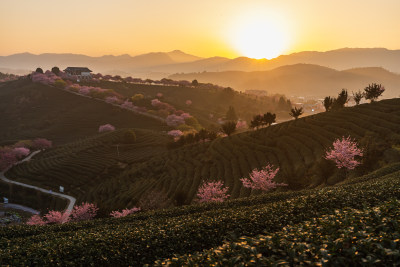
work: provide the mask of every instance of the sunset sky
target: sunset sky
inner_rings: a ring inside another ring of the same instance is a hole
[[[0,55],[7,55],[24,52],[38,53],[78,53],[92,56],[129,54],[134,55],[150,52],[178,50],[204,57],[219,56],[232,57],[245,56],[259,58],[264,57],[271,58],[279,55],[308,50],[324,51],[345,47],[385,47],[391,49],[400,49],[400,0],[337,0],[333,1],[309,0],[242,1],[236,0],[204,0],[200,1],[178,0],[149,0],[145,1],[127,0],[71,0],[67,1],[29,0],[0,0]]]

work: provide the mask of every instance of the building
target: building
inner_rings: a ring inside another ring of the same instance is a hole
[[[77,81],[91,79],[91,73],[92,71],[86,67],[67,67],[64,71],[68,76],[76,78]]]

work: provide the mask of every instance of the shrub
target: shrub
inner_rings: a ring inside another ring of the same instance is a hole
[[[113,217],[116,218],[126,217],[128,215],[132,214],[141,210],[142,209],[134,207],[131,209],[125,209],[120,212],[118,211],[113,211],[109,214]]]
[[[95,217],[97,213],[98,209],[96,205],[95,204],[87,203],[83,203],[79,206],[74,206],[74,207],[71,214],[72,219],[70,220],[74,221],[78,221],[89,220]]]
[[[110,124],[107,124],[99,126],[99,128],[98,132],[101,133],[105,132],[114,131],[115,129],[116,128],[112,125]]]

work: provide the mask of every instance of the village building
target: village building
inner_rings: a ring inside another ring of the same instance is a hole
[[[84,80],[92,79],[91,74],[92,71],[86,67],[67,67],[64,71],[68,76],[72,77],[76,77],[76,78],[77,81]]]

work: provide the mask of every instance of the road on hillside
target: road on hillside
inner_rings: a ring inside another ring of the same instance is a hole
[[[0,179],[4,181],[5,182],[18,185],[29,188],[48,194],[56,196],[60,198],[66,199],[70,202],[69,203],[65,211],[68,212],[72,212],[72,210],[76,202],[76,198],[73,197],[68,195],[62,194],[57,192],[53,192],[46,189],[31,185],[19,182],[13,181],[9,179],[5,176],[5,172],[11,168],[12,167],[8,168],[2,172],[0,172]],[[40,150],[32,153],[29,156],[22,160],[16,163],[15,165],[24,162],[29,161],[32,157],[40,152]]]

